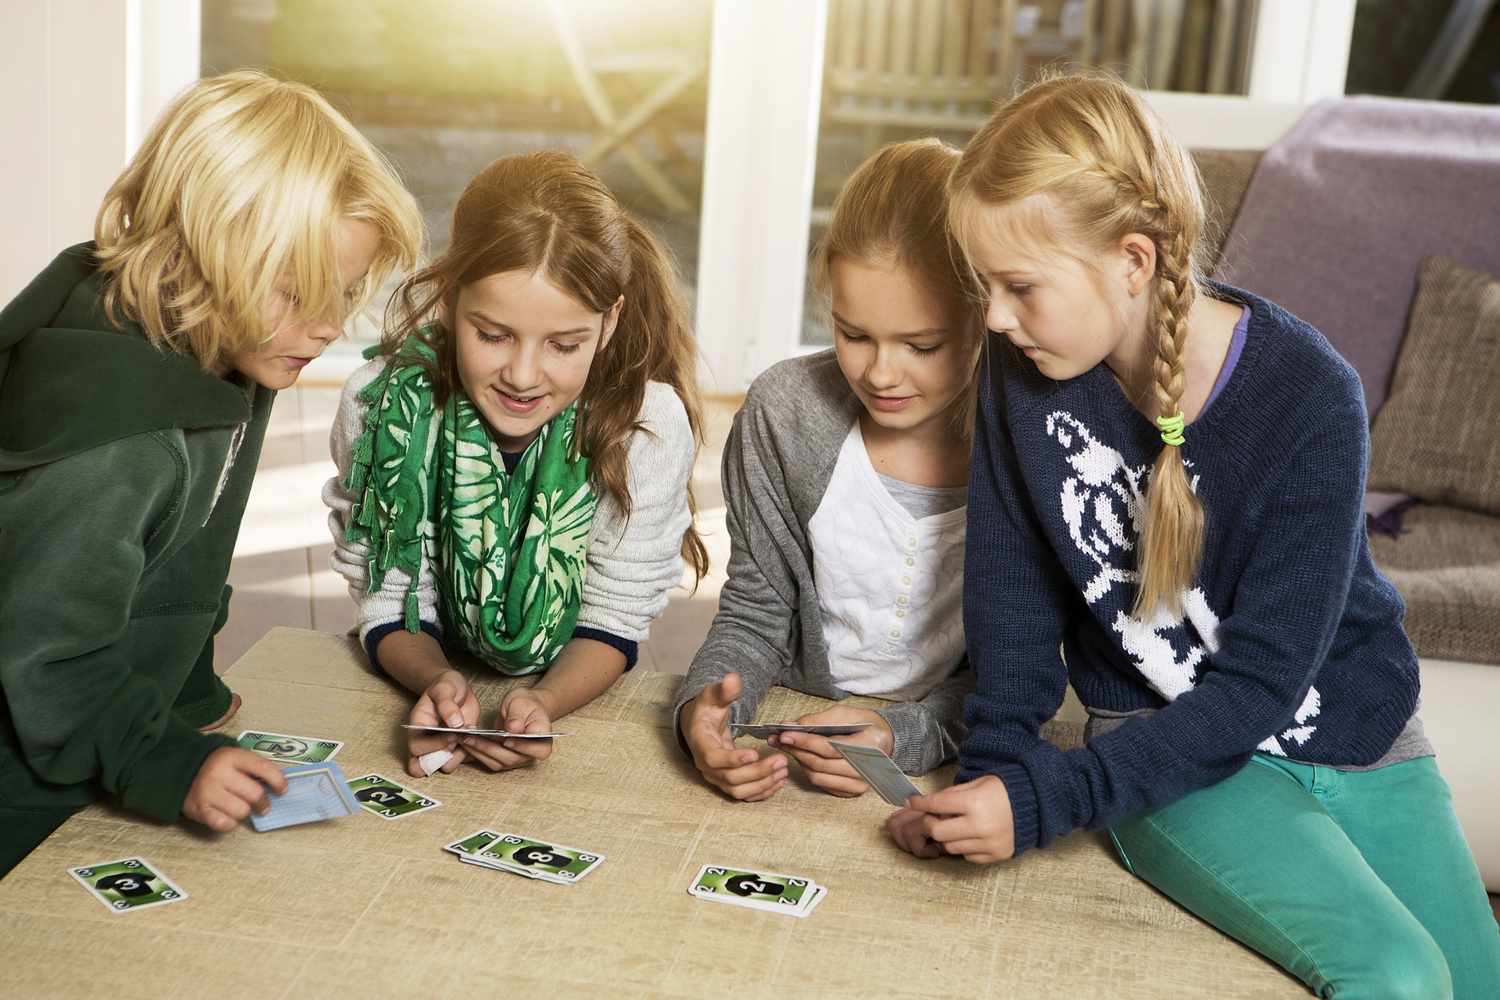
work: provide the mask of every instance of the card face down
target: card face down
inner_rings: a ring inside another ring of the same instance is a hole
[[[876,748],[862,745],[830,741],[832,745],[885,801],[893,806],[902,807],[908,797],[922,793],[884,752]]]
[[[271,808],[265,815],[251,814],[250,821],[254,829],[261,832],[352,815],[360,811],[361,805],[349,788],[346,777],[336,763],[301,764],[283,770],[288,785],[286,793],[268,795]]]

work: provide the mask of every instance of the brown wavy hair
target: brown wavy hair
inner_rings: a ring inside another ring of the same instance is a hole
[[[1046,195],[1059,225],[1053,235],[1063,246],[1101,250],[1136,232],[1150,238],[1157,249],[1150,309],[1156,346],[1152,386],[1159,416],[1177,415],[1185,384],[1183,355],[1191,306],[1203,287],[1196,256],[1206,217],[1197,169],[1189,154],[1165,129],[1137,92],[1115,76],[1094,72],[1044,78],[998,109],[968,145],[951,179],[951,214],[961,244],[972,245],[986,207],[1010,205],[1034,195]],[[1164,444],[1150,478],[1141,533],[1134,614],[1145,618],[1160,604],[1180,613],[1180,595],[1192,584],[1201,555],[1205,513],[1187,478],[1180,447]]]
[[[602,181],[573,156],[556,150],[497,158],[468,184],[455,207],[450,246],[440,257],[402,282],[389,303],[380,354],[396,355],[409,337],[421,337],[433,348],[437,361],[427,366],[439,404],[459,385],[455,339],[443,321],[444,306],[452,314],[461,287],[492,275],[512,271],[539,272],[591,310],[605,314],[622,295],[624,303],[611,341],[595,356],[580,396],[579,449],[590,458],[590,477],[596,489],[607,492],[628,518],[632,502],[628,485],[628,449],[650,380],[670,384],[683,404],[696,444],[702,444],[702,409],[696,386],[696,346],[671,253],[623,208]],[[695,519],[682,538],[682,555],[700,580],[708,571],[708,555],[696,528],[696,502],[689,484],[688,502]]]

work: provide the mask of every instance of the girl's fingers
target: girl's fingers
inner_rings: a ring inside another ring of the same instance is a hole
[[[461,748],[456,748],[451,751],[452,755],[449,761],[442,766],[439,770],[443,773],[450,774],[457,770],[458,768],[466,758],[466,751]]]
[[[699,759],[702,767],[710,770],[723,771],[752,764],[761,759],[755,751],[749,748],[738,748],[731,745],[727,747],[711,746],[701,749]]]
[[[465,749],[474,759],[492,771],[498,771],[506,769],[509,765],[506,760],[512,757],[509,752],[488,741],[477,740],[472,744],[466,744]]]
[[[786,783],[786,779],[782,778],[768,790],[742,800],[746,802],[755,802],[767,800],[775,795]]]
[[[545,740],[537,739],[508,739],[500,743],[503,747],[519,755],[538,761],[545,760],[551,755],[553,748],[553,742],[550,738]]]
[[[758,801],[768,797],[786,781],[785,771],[779,774],[773,774],[761,780],[743,784],[721,785],[722,789],[733,798],[742,801]]]
[[[966,855],[976,853],[986,853],[990,851],[993,845],[981,838],[968,837],[946,842],[942,846],[946,853],[956,855]]]
[[[718,776],[726,785],[741,785],[761,781],[778,773],[785,775],[787,771],[786,757],[780,754],[771,754],[752,763],[720,772]]]
[[[777,746],[796,752],[831,762],[846,763],[838,752],[826,738],[804,733],[781,733],[774,737]]]
[[[978,835],[977,825],[970,816],[957,816],[947,817],[928,815],[922,821],[924,833],[932,840],[945,844],[960,840],[974,837]]]
[[[868,790],[868,786],[862,779],[845,777],[832,774],[809,771],[809,777],[813,784],[820,789],[831,794],[847,797],[855,797],[861,795]]]

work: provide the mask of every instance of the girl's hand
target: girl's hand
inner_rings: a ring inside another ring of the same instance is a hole
[[[774,752],[763,757],[753,749],[736,747],[729,726],[734,703],[743,691],[742,679],[732,671],[718,681],[706,687],[682,708],[679,722],[682,736],[692,755],[696,766],[707,781],[736,801],[760,801],[771,798],[785,783],[787,778],[786,756]]]
[[[447,670],[438,676],[420,696],[409,714],[408,723],[414,725],[444,726],[456,728],[477,726],[480,713],[479,702],[466,678],[456,670]],[[433,751],[446,750],[454,755],[438,770],[451,774],[463,761],[466,752],[460,746],[457,734],[424,732],[419,730],[407,730],[408,755],[407,773],[414,777],[425,777],[428,773],[419,765],[418,758]]]
[[[907,803],[907,811],[926,813],[921,822],[921,831],[945,852],[976,863],[990,863],[1011,858],[1014,854],[1014,836],[1013,815],[1004,784],[997,776],[986,776],[927,795],[912,796]]]
[[[801,763],[813,784],[825,792],[844,797],[856,797],[867,791],[869,786],[833,746],[827,737],[804,733],[787,732],[774,735],[767,741],[773,746],[788,752]],[[795,722],[806,725],[828,725],[870,723],[870,727],[855,734],[839,737],[840,741],[876,747],[889,756],[893,746],[893,733],[886,720],[873,710],[845,707],[834,708],[801,717]]]
[[[506,739],[498,741],[480,737],[464,737],[463,746],[470,755],[493,771],[509,770],[533,765],[549,757],[553,749],[553,739]],[[496,717],[496,727],[512,732],[548,732],[551,727],[551,708],[544,692],[536,688],[514,688],[504,698]]]
[[[891,814],[885,824],[885,828],[897,845],[917,858],[930,859],[943,856],[945,853],[942,847],[926,835],[923,824],[928,814],[918,810],[907,808],[902,808]]]

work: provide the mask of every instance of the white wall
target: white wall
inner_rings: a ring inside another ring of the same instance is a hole
[[[0,134],[5,140],[0,161],[0,189],[8,194],[0,251],[0,304],[9,300],[62,248],[90,238],[97,206],[153,118],[174,93],[197,77],[199,56],[199,3],[189,0],[0,0]]]

